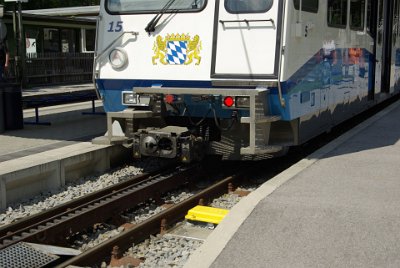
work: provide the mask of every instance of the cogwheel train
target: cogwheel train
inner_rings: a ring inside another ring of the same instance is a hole
[[[103,101],[107,116],[108,134],[104,137],[107,143],[121,143],[131,147],[134,157],[150,156],[165,158],[176,158],[183,162],[197,161],[207,155],[218,155],[227,160],[256,160],[284,154],[290,146],[300,145],[315,136],[330,129],[337,124],[398,93],[399,89],[400,38],[399,21],[399,0],[183,0],[102,0],[98,22],[94,79],[99,98]]]

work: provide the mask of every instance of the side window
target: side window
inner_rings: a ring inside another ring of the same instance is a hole
[[[266,12],[272,7],[273,1],[274,0],[225,0],[224,5],[225,3],[225,9],[230,13],[236,14],[243,13],[261,13]]]
[[[378,12],[377,16],[378,16],[377,34],[377,42],[380,46],[382,44],[383,40],[383,23],[384,19],[383,18],[384,14],[383,9],[383,1],[379,1],[378,4]]]
[[[365,0],[352,0],[350,3],[350,28],[353,30],[363,30],[364,28],[365,8]]]
[[[328,26],[332,27],[341,28],[346,28],[347,20],[347,0],[328,0],[328,13],[327,11],[328,19]]]
[[[62,29],[61,32],[61,52],[66,53],[70,53],[77,52],[78,50],[76,39],[77,34],[76,30],[72,29]]]
[[[371,0],[368,0],[367,5],[367,23],[366,27],[368,32],[371,33],[372,37],[374,34],[373,25],[372,11],[372,7]]]
[[[43,47],[44,52],[59,52],[61,51],[60,40],[60,33],[59,29],[53,28],[44,28],[43,30],[44,34],[44,38]]]
[[[393,46],[395,46],[397,41],[398,25],[399,21],[398,12],[399,6],[399,2],[400,1],[396,0],[394,2],[394,12],[393,23],[392,38]]]
[[[81,29],[81,40],[82,48],[81,52],[93,52],[95,48],[95,37],[96,31],[93,29]]]
[[[95,47],[95,37],[96,33],[94,29],[86,29],[85,35],[85,39],[86,51],[94,51]]]
[[[314,13],[318,13],[319,1],[320,0],[302,0],[302,11]],[[294,6],[296,10],[299,10],[300,8],[300,0],[293,0]]]

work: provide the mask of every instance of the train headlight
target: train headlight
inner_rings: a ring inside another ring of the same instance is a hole
[[[122,92],[122,104],[124,105],[128,105],[137,104],[137,95],[135,93],[131,92]]]
[[[114,69],[120,69],[126,66],[128,62],[128,59],[127,54],[124,49],[120,48],[114,48],[109,54],[109,61],[111,65]]]
[[[248,96],[236,96],[235,99],[235,104],[236,108],[249,108],[250,106],[250,97]]]
[[[151,106],[152,104],[152,97],[147,95],[142,95],[134,93],[131,91],[123,91],[122,94],[122,104],[128,106],[140,106],[144,107]]]

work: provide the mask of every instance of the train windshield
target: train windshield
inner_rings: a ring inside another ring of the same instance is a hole
[[[159,12],[164,9],[168,12],[169,11],[175,12],[178,11],[190,12],[191,11],[198,11],[202,9],[206,3],[206,0],[106,0],[106,7],[110,12],[115,13],[155,13]]]

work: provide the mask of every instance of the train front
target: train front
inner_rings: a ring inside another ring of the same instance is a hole
[[[270,129],[273,122],[279,121],[281,117],[271,114],[270,86],[276,87],[278,74],[280,37],[278,21],[282,1],[262,0],[227,0],[223,1],[191,0],[102,0],[99,18],[94,76],[99,96],[103,102],[108,117],[108,141],[132,146],[134,157],[150,156],[166,158],[177,158],[184,162],[198,161],[208,154],[219,155],[226,159],[237,160],[269,157],[281,151],[283,146],[270,144]]]

